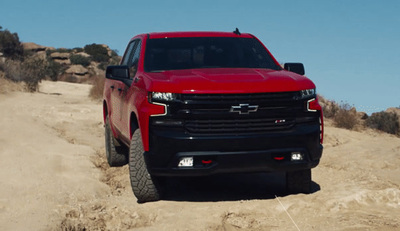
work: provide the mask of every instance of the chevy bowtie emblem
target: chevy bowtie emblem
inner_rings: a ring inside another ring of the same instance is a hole
[[[236,112],[240,114],[249,114],[251,112],[256,112],[258,109],[258,105],[241,104],[238,106],[232,106],[230,110],[230,112]]]

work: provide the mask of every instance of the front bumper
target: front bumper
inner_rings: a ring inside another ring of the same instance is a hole
[[[158,129],[154,127],[150,130],[150,150],[145,153],[145,158],[148,169],[151,174],[157,176],[202,176],[220,173],[259,172],[290,171],[304,169],[309,169],[317,166],[321,157],[323,148],[320,142],[320,128],[318,124],[302,124],[294,126],[292,129],[285,131],[278,131],[261,134],[223,135],[209,135],[195,136],[182,132],[170,130]],[[194,161],[193,167],[178,167],[178,163],[182,157],[193,157]],[[300,152],[303,156],[303,160],[291,161],[291,152]]]

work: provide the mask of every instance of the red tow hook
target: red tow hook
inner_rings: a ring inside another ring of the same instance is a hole
[[[201,162],[204,164],[211,164],[212,162],[212,160],[202,160]]]
[[[278,156],[272,158],[279,161],[284,160],[284,156],[280,157]]]

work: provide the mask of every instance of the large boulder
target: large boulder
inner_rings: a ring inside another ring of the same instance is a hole
[[[87,69],[81,65],[71,65],[65,72],[65,73],[79,76],[86,76],[84,75],[88,74],[88,69]]]
[[[108,45],[102,44],[100,45],[107,49],[107,53],[110,58],[112,55],[112,51],[109,47]]]
[[[32,42],[28,42],[26,43],[22,43],[24,50],[28,50],[30,51],[37,52],[46,51],[48,48],[44,46],[36,44]]]
[[[364,120],[368,119],[368,114],[364,112],[357,112],[357,116],[360,120]]]
[[[90,55],[84,52],[77,52],[79,53],[75,53],[75,55],[79,55],[87,58],[91,56]]]
[[[55,62],[62,64],[70,65],[71,63],[70,58],[69,60],[70,54],[71,53],[55,52],[53,53],[51,53],[50,56]]]
[[[69,59],[70,55],[70,53],[56,52],[52,53],[51,52],[50,56],[52,59],[56,59],[63,60]]]
[[[388,112],[396,113],[399,117],[400,115],[400,108],[396,108],[392,107],[393,108],[389,108],[385,111]]]

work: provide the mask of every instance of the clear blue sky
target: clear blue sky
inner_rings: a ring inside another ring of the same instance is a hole
[[[22,42],[33,42],[47,46],[72,48],[94,43],[106,44],[122,54],[129,39],[139,33],[162,31],[232,31],[237,27],[243,32],[253,33],[267,46],[279,62],[303,62],[306,68],[306,75],[316,83],[318,92],[327,98],[337,101],[343,101],[355,106],[358,110],[371,112],[384,110],[389,107],[400,107],[400,1],[396,0],[379,1],[375,0],[343,0],[331,1],[307,0],[299,1],[203,0],[155,1],[149,0],[136,1],[72,0],[66,1],[44,0],[29,1],[13,0],[0,0],[0,25],[5,29],[18,33]]]

